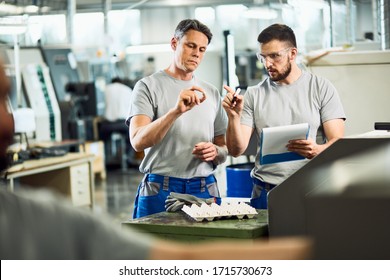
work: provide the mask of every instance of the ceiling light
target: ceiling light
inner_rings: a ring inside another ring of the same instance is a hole
[[[170,44],[156,44],[154,45],[146,45],[130,46],[126,48],[126,54],[138,54],[143,53],[160,52],[164,52],[172,50]]]
[[[39,7],[35,5],[29,5],[24,7],[24,12],[27,13],[37,13],[39,11]]]
[[[27,29],[27,25],[25,21],[21,20],[14,19],[8,18],[0,18],[0,34],[5,35],[16,35],[25,33]]]
[[[43,6],[42,8],[41,6],[41,11],[42,13],[46,13],[50,11],[52,9],[48,6]]]
[[[8,4],[3,3],[5,2],[1,2],[0,5],[0,13],[3,14],[19,14],[23,12],[23,7],[19,7],[14,5]]]
[[[215,9],[211,7],[197,7],[199,8],[195,8],[195,18],[208,25],[212,25],[214,23],[215,19]]]
[[[260,19],[267,20],[276,19],[278,16],[278,14],[276,10],[268,8],[269,7],[252,7],[254,8],[250,8],[245,11],[244,12],[244,16],[248,18],[256,19]]]
[[[327,3],[325,1],[321,0],[288,0],[288,4],[294,7],[300,8],[301,7],[308,7],[312,8],[321,9],[325,8],[327,5]]]

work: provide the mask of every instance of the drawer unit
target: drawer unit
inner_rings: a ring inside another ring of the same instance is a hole
[[[90,183],[89,168],[88,164],[81,164],[76,166],[72,166],[70,169],[70,177],[71,197],[72,201],[75,206],[79,206],[90,205],[91,203]]]
[[[92,199],[91,188],[92,184],[91,179],[89,165],[88,163],[78,163],[80,164],[65,167],[60,169],[48,171],[41,174],[34,174],[26,176],[20,178],[20,182],[26,186],[51,188],[69,197],[75,206],[92,206],[93,202]]]

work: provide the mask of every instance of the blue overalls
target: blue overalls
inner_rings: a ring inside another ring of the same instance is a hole
[[[165,201],[170,192],[173,192],[193,195],[200,198],[216,198],[216,203],[220,204],[221,200],[215,176],[211,175],[207,177],[198,177],[189,179],[185,179],[154,174],[146,174],[138,187],[137,193],[134,204],[133,218],[138,218],[156,213],[165,211]]]
[[[276,185],[266,183],[257,179],[258,178],[252,178],[253,183],[253,187],[250,201],[250,205],[256,209],[268,209],[267,196],[268,192]]]

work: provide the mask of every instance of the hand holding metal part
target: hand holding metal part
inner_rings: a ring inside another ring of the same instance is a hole
[[[192,87],[192,88],[185,90],[182,91],[180,95],[180,99],[181,97],[183,101],[186,106],[197,105],[198,105],[203,102],[206,98],[206,96],[204,91],[202,88],[195,86]],[[202,96],[200,98],[199,94],[199,92]]]
[[[237,97],[239,94],[241,90],[240,88],[237,88],[235,93],[234,94],[231,103],[232,101],[232,105],[236,102],[237,98]]]
[[[223,100],[223,106],[225,110],[228,114],[230,116],[235,116],[240,115],[243,108],[243,100],[244,96],[240,95],[241,89],[237,88],[235,92],[231,87],[225,85],[224,88],[227,92]]]

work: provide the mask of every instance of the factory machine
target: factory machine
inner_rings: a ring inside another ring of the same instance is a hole
[[[67,139],[94,140],[93,122],[95,116],[102,116],[104,113],[104,93],[99,83],[99,79],[90,82],[80,81],[80,76],[77,67],[77,61],[71,49],[66,47],[46,47],[41,47],[41,51],[46,63],[50,68],[50,73],[53,83],[61,111],[63,132],[64,138]]]
[[[26,94],[28,98],[30,107],[34,110],[36,126],[36,141],[46,141],[50,140],[55,141],[62,141],[61,124],[61,119],[60,110],[51,81],[48,67],[41,64],[27,64],[22,69],[22,76]]]
[[[382,137],[374,137],[348,138],[340,139],[279,185],[270,191],[268,196],[269,232],[270,237],[291,236],[307,236],[314,239],[314,259],[390,259],[390,132]]]
[[[390,103],[390,85],[388,81],[388,77],[390,72],[390,50],[383,50],[381,51],[364,51],[334,52],[320,58],[310,65],[307,69],[315,74],[323,77],[329,79],[338,91],[347,117],[345,135],[349,136],[364,133],[372,129],[374,122],[387,122],[389,117],[388,106]]]
[[[69,132],[72,138],[87,140],[92,140],[97,137],[94,133],[94,123],[95,117],[104,115],[105,104],[104,99],[104,91],[97,85],[98,81],[95,82],[88,82],[68,83],[65,87],[66,91],[72,95],[71,100],[72,108],[71,117],[69,121]]]
[[[20,62],[20,72],[23,82],[23,87],[22,92],[18,93],[14,89],[11,97],[14,101],[12,105],[14,110],[24,106],[30,107],[34,111],[36,128],[35,133],[35,139],[38,141],[58,141],[62,140],[61,114],[58,103],[52,83],[48,68],[43,59],[38,48],[24,48],[20,50],[19,58]],[[15,65],[15,57],[13,49],[6,49],[3,55],[8,65]],[[14,96],[18,94],[24,95],[22,96]]]
[[[77,67],[75,59],[70,49],[68,48],[56,48],[40,47],[40,49],[43,59],[50,69],[50,76],[52,80],[61,113],[61,117],[62,133],[64,139],[69,139],[73,138],[70,133],[69,124],[71,121],[72,107],[70,94],[66,92],[65,87],[68,82],[79,82],[79,77],[77,71]]]
[[[11,95],[12,106],[14,110],[23,107],[29,107],[33,109],[35,117],[36,129],[34,137],[36,141],[60,141],[64,139],[93,140],[95,136],[93,129],[93,121],[96,116],[102,116],[104,113],[104,87],[97,85],[100,81],[86,82],[81,82],[78,74],[76,61],[70,48],[44,47],[37,48],[33,47],[30,48],[22,48],[19,53],[20,69],[23,85],[19,98],[16,92]],[[15,64],[14,49],[4,49],[3,52],[6,64],[11,66]],[[10,77],[12,82],[16,78]],[[11,76],[15,74],[11,72]]]

